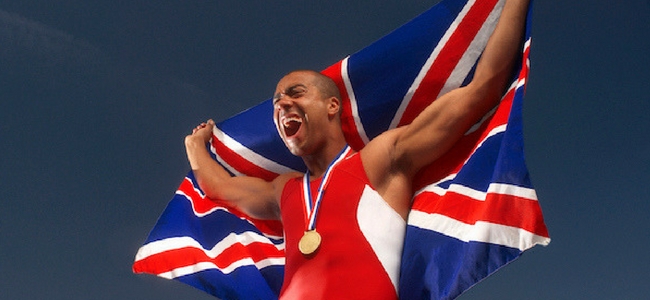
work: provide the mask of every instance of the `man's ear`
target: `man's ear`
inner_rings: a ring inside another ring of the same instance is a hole
[[[331,117],[335,116],[340,113],[341,109],[342,109],[341,104],[341,100],[335,97],[331,97],[329,98],[328,107],[328,115]]]

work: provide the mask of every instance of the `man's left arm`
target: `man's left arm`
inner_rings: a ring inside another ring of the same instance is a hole
[[[409,212],[412,178],[420,169],[436,160],[449,150],[476,122],[498,103],[505,89],[521,47],[524,27],[528,8],[528,0],[507,0],[502,11],[499,21],[478,63],[473,80],[467,86],[455,89],[437,99],[417,116],[412,123],[386,132],[369,143],[362,151],[362,157],[365,168],[371,182],[389,204],[404,216]]]
[[[478,63],[473,80],[466,86],[453,90],[436,100],[396,137],[395,146],[395,157],[402,157],[406,173],[412,175],[444,154],[483,116],[498,103],[507,85],[520,50],[528,6],[528,0],[507,0],[505,4],[498,23]]]
[[[436,100],[428,107],[409,125],[397,135],[394,145],[394,157],[398,158],[407,173],[412,175],[444,154],[483,116],[491,109],[497,105],[507,85],[520,50],[528,7],[528,0],[507,0],[505,4],[499,21],[491,37],[477,66],[474,78],[467,86],[453,90]]]

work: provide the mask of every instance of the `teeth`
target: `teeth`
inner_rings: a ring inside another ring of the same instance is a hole
[[[290,126],[290,122],[295,122],[302,123],[302,121],[299,117],[295,116],[290,116],[292,117],[287,117],[282,120],[282,122],[285,127],[289,127]]]

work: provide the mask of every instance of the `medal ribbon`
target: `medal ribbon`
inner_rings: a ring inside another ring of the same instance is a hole
[[[322,198],[323,193],[329,179],[331,171],[336,164],[344,159],[347,155],[347,153],[352,149],[346,145],[343,149],[332,162],[331,162],[323,176],[323,178],[319,186],[316,201],[314,202],[312,208],[312,198],[309,175],[309,171],[307,171],[303,177],[303,189],[306,213],[305,214],[309,220],[307,230],[315,230],[315,225],[316,219]]]

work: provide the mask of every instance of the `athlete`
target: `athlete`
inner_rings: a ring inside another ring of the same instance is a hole
[[[270,182],[258,178],[241,176],[232,177],[211,158],[205,146],[212,136],[214,122],[210,120],[197,126],[185,139],[188,159],[199,185],[209,198],[226,200],[248,214],[257,218],[282,220],[285,229],[286,253],[285,277],[280,299],[396,299],[400,255],[405,225],[413,194],[412,179],[420,169],[436,160],[453,146],[469,128],[498,103],[508,81],[521,45],[528,0],[507,0],[498,23],[477,66],[473,80],[466,86],[450,91],[429,105],[412,123],[382,133],[357,153],[348,148],[341,127],[340,115],[342,104],[338,89],[331,79],[315,71],[301,70],[289,73],[278,82],[273,99],[273,118],[278,132],[290,152],[302,158],[308,169],[307,174],[295,173],[282,174]]]

